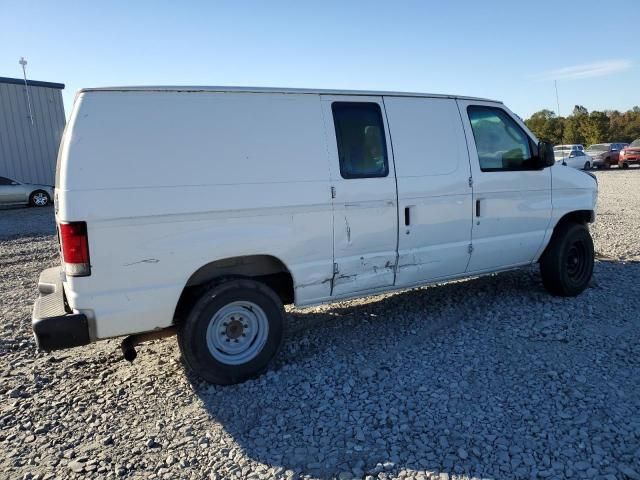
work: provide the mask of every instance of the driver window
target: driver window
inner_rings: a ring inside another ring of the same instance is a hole
[[[507,113],[498,108],[479,106],[468,106],[468,113],[476,145],[481,170],[485,172],[531,170],[537,170],[535,162],[532,156],[529,138],[525,133]]]

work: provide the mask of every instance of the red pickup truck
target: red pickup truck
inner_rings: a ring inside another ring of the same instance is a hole
[[[620,151],[618,162],[619,167],[624,168],[628,168],[632,164],[640,164],[640,138],[635,140],[629,145]]]

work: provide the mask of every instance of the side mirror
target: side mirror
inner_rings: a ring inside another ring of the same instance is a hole
[[[19,183],[14,181],[13,182],[12,180],[11,185],[19,185]]]
[[[553,147],[550,143],[544,142],[542,141],[538,143],[538,155],[540,163],[540,167],[544,168],[552,166],[555,164],[555,159]]]

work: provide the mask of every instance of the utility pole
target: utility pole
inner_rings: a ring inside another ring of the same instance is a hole
[[[29,114],[30,121],[33,126],[35,124],[34,123],[31,104],[29,91],[26,74],[26,69],[27,61],[23,58],[25,57],[21,57],[19,61],[19,63],[22,67],[25,87],[28,106]]]

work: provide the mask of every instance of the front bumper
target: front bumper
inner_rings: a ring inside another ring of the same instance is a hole
[[[32,326],[38,348],[45,351],[57,350],[89,344],[90,340],[88,320],[84,314],[71,312],[65,301],[63,286],[60,276],[60,267],[45,269],[39,277],[38,288],[40,295],[34,304],[32,316]]]
[[[640,162],[640,155],[631,155],[633,156],[628,156],[620,159],[619,162],[621,164],[626,162],[627,163],[636,163]]]

